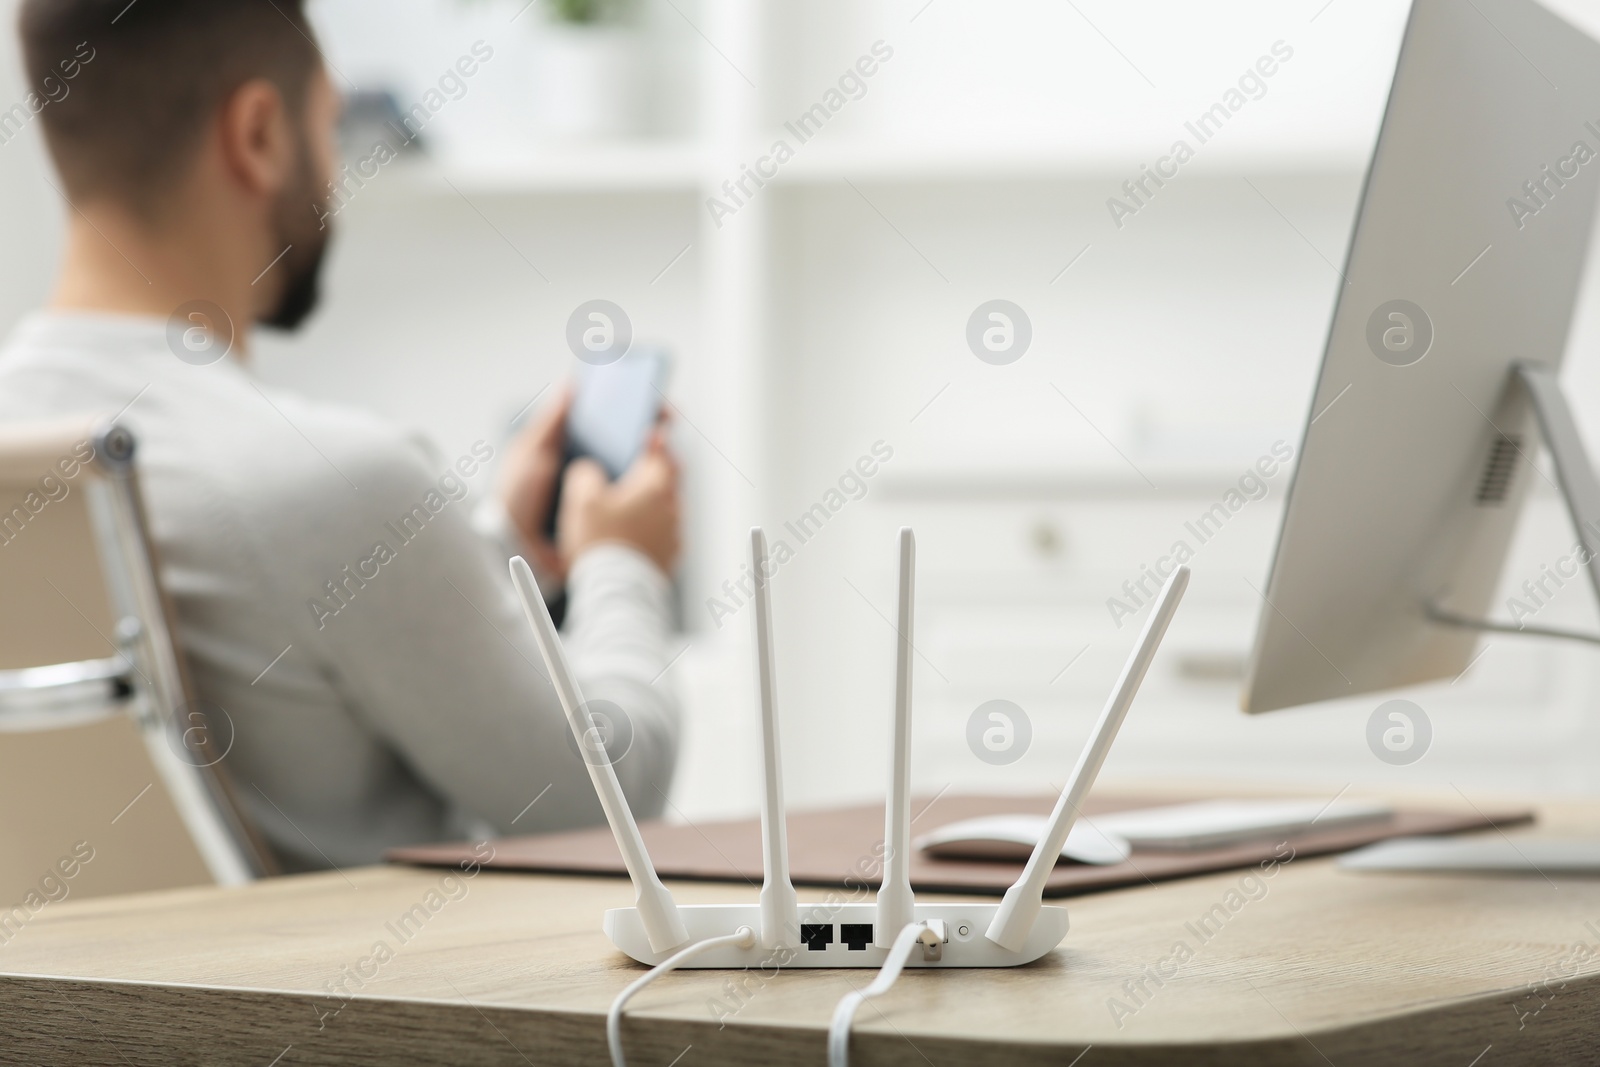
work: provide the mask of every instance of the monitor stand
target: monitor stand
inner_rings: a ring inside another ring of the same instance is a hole
[[[1514,840],[1503,835],[1493,839],[1466,840],[1425,838],[1393,839],[1350,854],[1340,861],[1341,868],[1367,871],[1600,875],[1600,838],[1530,838]],[[1541,438],[1551,453],[1560,492],[1589,561],[1586,568],[1597,598],[1600,602],[1600,483],[1578,430],[1577,422],[1554,370],[1539,363],[1521,362],[1514,365],[1513,381],[1529,401]],[[1428,617],[1443,624],[1481,630],[1600,643],[1600,636],[1570,630],[1465,618],[1429,604]]]
[[[1541,437],[1550,452],[1556,471],[1557,483],[1582,546],[1590,558],[1586,568],[1596,599],[1600,603],[1600,484],[1578,430],[1577,422],[1554,370],[1538,363],[1520,362],[1514,365],[1513,386],[1521,389],[1531,407]],[[1442,624],[1477,630],[1547,637],[1600,644],[1600,636],[1564,629],[1468,618],[1430,604],[1425,607],[1429,618]]]

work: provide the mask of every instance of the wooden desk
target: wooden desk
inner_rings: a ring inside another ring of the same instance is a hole
[[[1074,928],[1061,948],[1034,966],[1006,971],[907,972],[893,992],[859,1014],[852,1062],[865,1064],[1394,1064],[1492,1067],[1600,1063],[1600,880],[1344,874],[1320,858],[1289,862],[1257,887],[1238,872],[1070,900]],[[548,1065],[604,1063],[603,1015],[611,999],[640,969],[623,961],[599,932],[602,909],[632,902],[626,884],[609,880],[488,874],[451,882],[439,871],[377,868],[283,879],[236,890],[186,890],[50,905],[0,951],[0,1064],[238,1064],[260,1067],[324,1064]],[[837,998],[870,972],[818,971],[777,975],[684,972],[665,978],[635,1000],[624,1030],[632,1065],[824,1064],[825,1028]],[[1600,832],[1600,806],[1545,808],[1535,833]],[[673,888],[682,903],[755,899],[749,888],[686,883]],[[1200,917],[1232,900],[1237,906],[1207,939],[1197,936]],[[718,1000],[731,1015],[721,1030],[710,1005]]]

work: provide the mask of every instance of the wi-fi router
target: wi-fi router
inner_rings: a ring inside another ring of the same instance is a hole
[[[563,650],[554,622],[529,568],[520,556],[511,561],[511,577],[579,746],[636,892],[636,906],[606,911],[603,928],[617,948],[638,962],[658,966],[693,943],[723,939],[678,966],[703,969],[883,967],[898,935],[910,924],[926,924],[907,966],[929,968],[1013,967],[1035,961],[1058,945],[1069,931],[1066,908],[1043,905],[1044,886],[1187,587],[1190,570],[1180,565],[1168,579],[1023,872],[999,902],[918,904],[909,879],[910,834],[909,773],[912,689],[915,540],[910,527],[899,532],[899,582],[890,780],[886,809],[881,886],[874,901],[800,905],[790,877],[783,802],[767,545],[762,529],[751,531],[752,570],[755,576],[754,619],[763,778],[761,816],[764,880],[758,904],[678,905],[659,878]]]

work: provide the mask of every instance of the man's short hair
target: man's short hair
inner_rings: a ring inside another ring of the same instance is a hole
[[[30,86],[59,82],[65,69],[77,72],[65,95],[46,104],[40,113],[46,140],[71,198],[110,197],[148,214],[160,205],[164,191],[190,166],[219,107],[242,83],[262,77],[276,83],[293,114],[301,115],[311,78],[321,60],[300,0],[54,0],[23,0],[18,26]]]

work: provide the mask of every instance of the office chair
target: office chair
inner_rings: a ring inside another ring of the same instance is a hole
[[[226,713],[197,702],[175,634],[174,615],[158,581],[134,463],[135,439],[125,427],[85,422],[0,428],[0,941],[8,938],[31,912],[16,903],[203,884],[234,885],[277,871],[270,852],[240,813],[226,774]]]

